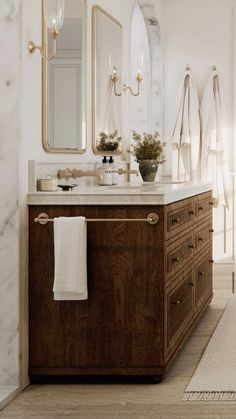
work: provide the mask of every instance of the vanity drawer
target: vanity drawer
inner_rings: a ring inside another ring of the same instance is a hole
[[[209,298],[212,292],[212,276],[213,268],[212,251],[211,247],[207,249],[205,257],[198,260],[195,264],[195,307],[197,311],[201,308],[205,301],[205,300]]]
[[[195,243],[196,253],[198,253],[208,246],[209,246],[212,240],[213,233],[212,224],[212,220],[209,220],[208,222],[196,228],[195,237]]]
[[[207,193],[200,195],[195,198],[195,220],[197,221],[203,218],[210,216],[213,206],[212,192],[207,192]]]
[[[168,205],[166,211],[166,238],[167,240],[172,237],[176,235],[182,231],[192,226],[194,221],[194,200],[192,198],[173,204]]]
[[[171,350],[183,335],[185,334],[186,330],[191,324],[194,314],[194,283],[193,278],[194,276],[192,268],[189,268],[183,275],[183,276],[178,284],[178,280],[171,286],[169,288],[166,295],[167,319],[167,339],[166,344],[167,352]]]
[[[194,233],[190,232],[180,239],[169,245],[166,249],[166,264],[167,280],[182,268],[184,265],[192,260],[194,251],[195,243]]]

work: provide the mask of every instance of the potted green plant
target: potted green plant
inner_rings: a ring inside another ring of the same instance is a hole
[[[107,153],[110,152],[118,152],[120,145],[121,141],[121,137],[119,134],[118,130],[113,131],[115,132],[110,133],[110,134],[104,131],[99,132],[98,137],[96,142],[97,150],[103,152]]]
[[[157,131],[153,134],[146,133],[140,134],[134,131],[132,137],[134,141],[130,148],[130,152],[134,155],[136,160],[139,164],[139,170],[142,177],[143,181],[148,182],[153,182],[156,176],[159,164],[163,164],[166,160],[164,152],[165,143],[161,141],[159,134]]]

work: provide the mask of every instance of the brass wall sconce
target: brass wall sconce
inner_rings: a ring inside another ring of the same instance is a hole
[[[139,96],[140,94],[140,85],[142,81],[143,80],[142,75],[140,71],[138,71],[136,79],[137,83],[137,90],[138,91],[134,92],[131,86],[124,85],[123,87],[123,91],[129,90],[132,96]]]
[[[123,91],[124,93],[127,89],[131,94],[131,95],[136,97],[140,95],[140,85],[143,79],[140,71],[138,71],[136,79],[137,83],[137,90],[135,93],[131,86],[127,86],[125,83],[123,86]],[[115,67],[114,66],[113,71],[111,77],[111,83],[112,81],[115,96],[119,96],[119,98],[122,94],[122,92],[120,93],[117,92],[117,83],[119,79],[117,75],[117,71]]]
[[[65,0],[43,0],[44,19],[51,36],[52,40],[52,53],[50,56],[46,56],[45,52],[43,50],[42,46],[35,45],[33,41],[28,42],[28,49],[31,54],[36,50],[39,50],[43,60],[49,61],[56,57],[56,41],[59,34],[59,30],[63,24],[64,18],[64,4]]]

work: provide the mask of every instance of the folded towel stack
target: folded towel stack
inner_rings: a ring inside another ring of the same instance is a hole
[[[87,238],[86,219],[83,217],[61,217],[54,219],[54,247],[55,269],[55,273],[53,290],[54,294],[54,300],[85,300],[88,298],[87,285]]]

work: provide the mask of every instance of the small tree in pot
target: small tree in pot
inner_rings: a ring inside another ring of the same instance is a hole
[[[144,132],[142,136],[135,131],[133,131],[133,136],[134,144],[132,144],[130,148],[130,152],[134,155],[136,160],[139,164],[139,170],[142,177],[143,181],[148,182],[153,182],[155,179],[159,164],[163,164],[166,160],[164,152],[165,143],[160,140],[159,132],[155,132],[154,134],[145,133]]]

